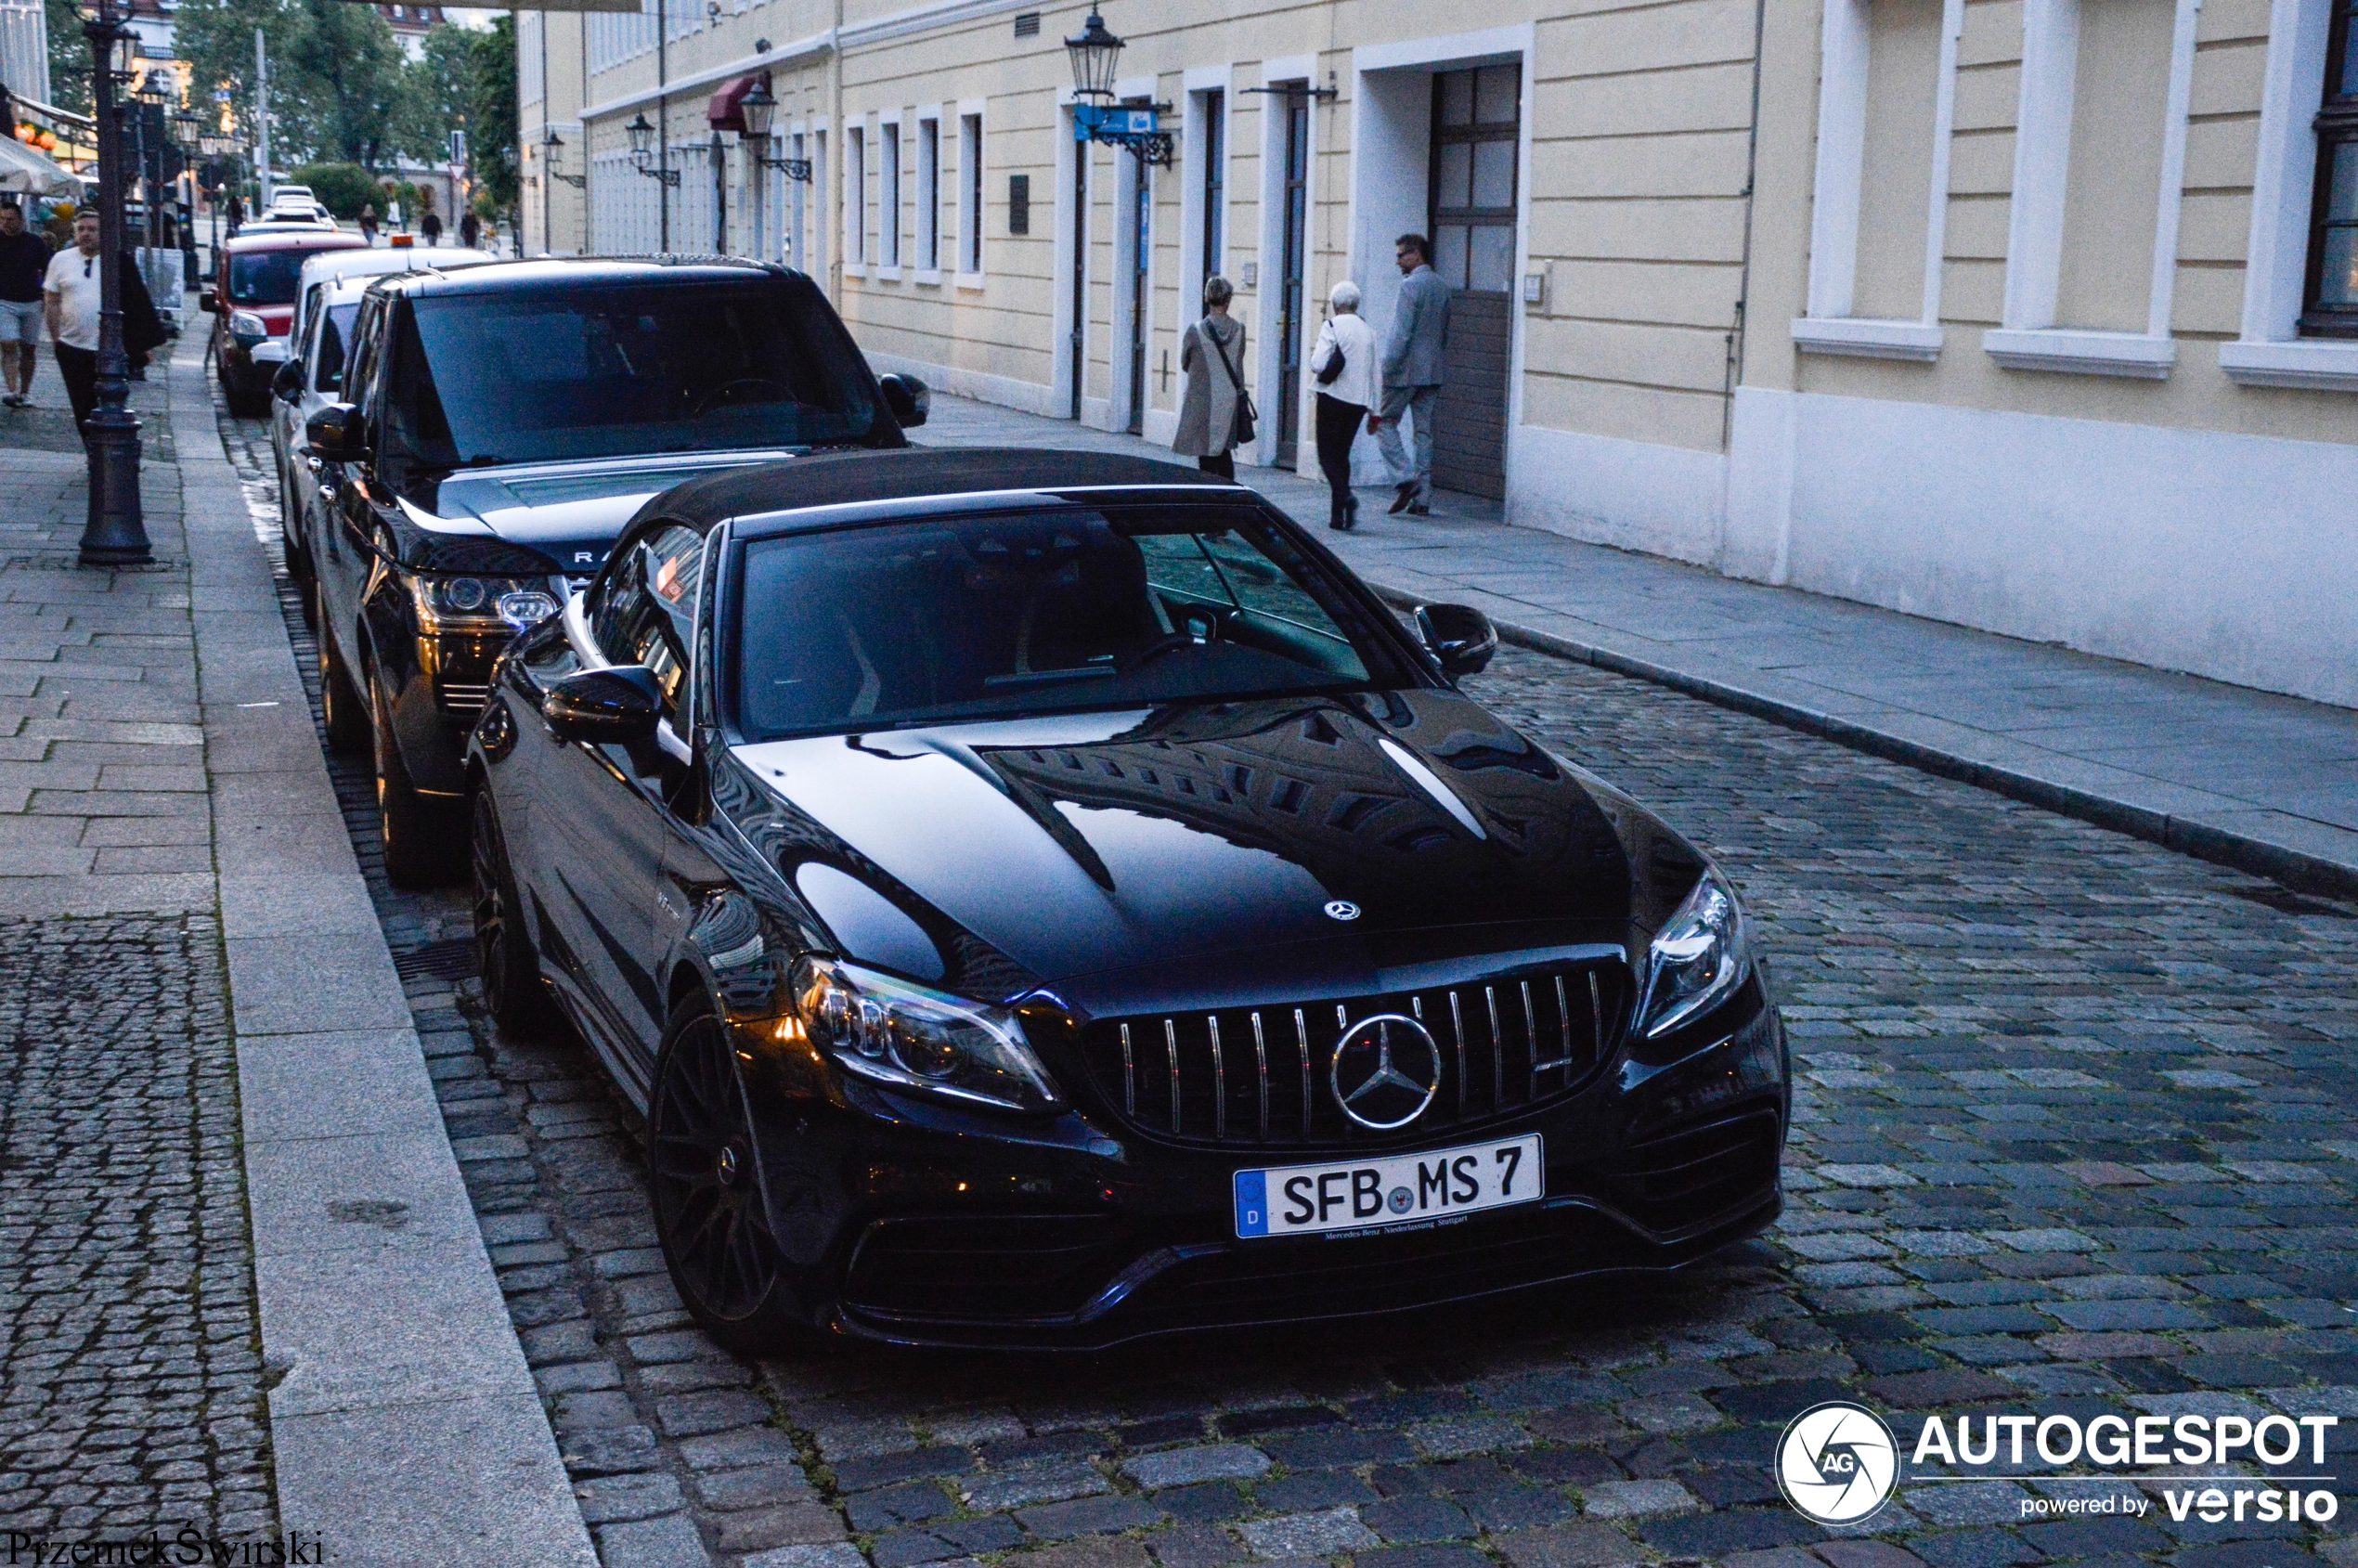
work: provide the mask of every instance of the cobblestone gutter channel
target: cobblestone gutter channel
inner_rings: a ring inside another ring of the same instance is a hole
[[[1584,1568],[1705,1560],[1736,1568],[1991,1568],[2080,1562],[2118,1568],[2358,1568],[2352,1506],[2326,1526],[2106,1516],[2028,1521],[2023,1504],[2061,1486],[2020,1472],[1904,1490],[1862,1536],[1832,1536],[1781,1504],[1767,1462],[1776,1430],[1809,1404],[1846,1393],[1883,1409],[1904,1433],[1924,1415],[1984,1411],[2339,1413],[2327,1468],[2350,1471],[2358,1444],[2358,912],[1589,667],[1511,651],[1472,690],[1696,833],[1737,876],[1773,957],[1800,1070],[1787,1217],[1775,1234],[1665,1287],[1522,1299],[1492,1310],[1272,1336],[1232,1337],[1071,1360],[834,1353],[757,1364],[723,1354],[685,1324],[653,1247],[631,1117],[578,1043],[501,1038],[477,1011],[462,894],[396,894],[377,872],[365,776],[341,762],[334,773],[435,1075],[447,1126],[584,1510],[608,1566],[719,1562],[766,1567],[1197,1568],[1312,1559],[1369,1568]],[[260,427],[223,421],[260,518],[274,505]]]

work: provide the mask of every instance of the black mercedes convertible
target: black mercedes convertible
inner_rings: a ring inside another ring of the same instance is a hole
[[[1433,604],[1403,620],[1312,538],[1249,490],[1154,461],[1075,453],[933,449],[805,458],[687,482],[646,503],[590,586],[512,647],[470,743],[477,934],[486,1001],[504,1028],[571,1021],[644,1113],[654,1206],[673,1280],[696,1318],[727,1341],[756,1346],[809,1329],[913,1344],[1101,1346],[1145,1334],[1419,1308],[1572,1278],[1676,1268],[1772,1222],[1790,1101],[1784,1034],[1734,890],[1706,858],[1628,797],[1537,745],[1455,689],[1496,646],[1479,612]]]

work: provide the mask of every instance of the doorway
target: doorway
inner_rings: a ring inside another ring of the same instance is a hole
[[[1434,482],[1441,487],[1495,499],[1503,499],[1516,240],[1521,65],[1513,63],[1437,72],[1433,75],[1428,225],[1436,273],[1454,290],[1444,355],[1445,383],[1436,423]]]
[[[1285,84],[1282,100],[1284,116],[1281,261],[1277,324],[1278,366],[1276,466],[1290,469],[1297,466],[1300,437],[1300,411],[1308,212],[1308,163],[1311,100],[1304,84]]]

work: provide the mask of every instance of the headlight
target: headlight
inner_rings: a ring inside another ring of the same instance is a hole
[[[408,581],[421,626],[425,630],[506,628],[522,630],[558,610],[555,599],[539,580],[462,577],[408,577]]]
[[[250,311],[240,310],[232,312],[229,320],[230,329],[233,334],[243,337],[261,338],[268,336],[266,326],[260,315]]]
[[[1652,941],[1648,959],[1645,992],[1639,1013],[1639,1034],[1649,1038],[1667,1032],[1725,999],[1742,982],[1751,965],[1745,919],[1733,893],[1716,871],[1708,870]]]
[[[794,1002],[812,1042],[845,1069],[871,1080],[976,1104],[1020,1111],[1053,1110],[1061,1101],[1046,1073],[1028,1047],[1019,1018],[1009,1009],[951,995],[839,960],[804,959],[795,966]]]

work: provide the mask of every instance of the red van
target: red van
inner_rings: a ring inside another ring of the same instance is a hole
[[[212,352],[232,413],[253,418],[266,410],[269,384],[284,355],[304,261],[319,252],[364,247],[363,238],[327,227],[292,227],[242,234],[225,242],[214,290],[201,298],[201,308],[215,317]]]

